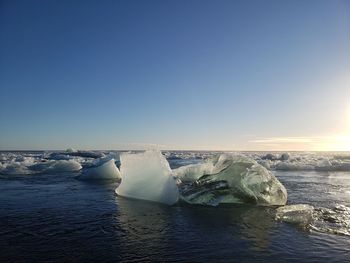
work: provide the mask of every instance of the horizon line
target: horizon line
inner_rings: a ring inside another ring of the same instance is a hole
[[[77,151],[121,151],[119,152],[126,151],[150,151],[154,150],[165,151],[180,152],[178,151],[187,152],[349,152],[350,154],[350,150],[205,150],[181,149],[183,150],[175,149],[77,149]],[[67,152],[66,149],[20,149],[4,150],[0,149],[0,152],[39,152],[43,151],[62,152]]]

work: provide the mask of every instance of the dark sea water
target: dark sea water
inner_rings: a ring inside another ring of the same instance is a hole
[[[274,217],[274,208],[240,205],[212,207],[182,205],[168,206],[156,203],[123,198],[115,195],[116,183],[87,182],[76,179],[77,173],[18,175],[0,175],[0,262],[137,262],[141,261],[152,262],[310,262],[350,262],[350,236],[325,230],[332,228],[332,223],[324,225],[324,231],[276,221]],[[350,206],[350,172],[294,171],[274,171],[275,175],[287,187],[289,204],[310,204],[316,207],[333,208],[340,205]],[[347,230],[350,222],[344,211],[343,226]],[[178,166],[183,160],[172,160],[171,165]]]

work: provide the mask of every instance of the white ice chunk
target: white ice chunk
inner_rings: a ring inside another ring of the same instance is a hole
[[[120,155],[122,182],[116,190],[116,193],[121,196],[132,198],[158,202],[171,205],[177,202],[179,197],[178,187],[170,169],[169,164],[164,156],[158,151],[146,151],[148,152],[134,154],[130,153],[125,153]]]
[[[108,159],[103,158],[99,160],[97,161],[99,162],[95,162],[95,166],[84,169],[82,174],[81,179],[94,180],[114,180],[121,179],[121,176],[119,170],[115,164],[115,160],[113,159],[108,160]]]

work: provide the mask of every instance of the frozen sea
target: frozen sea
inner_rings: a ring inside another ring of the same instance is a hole
[[[251,157],[269,169],[280,181],[288,191],[288,204],[308,204],[315,207],[313,222],[303,225],[284,222],[275,219],[275,207],[265,207],[243,204],[220,205],[215,207],[181,204],[170,206],[147,201],[127,199],[116,195],[115,190],[120,182],[114,181],[79,180],[81,170],[93,166],[99,158],[109,156],[114,158],[119,167],[119,152],[113,151],[85,152],[30,152],[0,152],[0,262],[141,262],[336,262],[348,262],[350,258],[350,153],[272,153],[258,152],[239,153]],[[206,158],[219,153],[211,152],[163,152],[169,162],[171,168],[177,168],[188,164],[201,163]]]

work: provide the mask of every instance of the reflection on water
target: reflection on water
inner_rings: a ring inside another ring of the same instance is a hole
[[[166,250],[169,236],[169,225],[171,222],[171,207],[155,203],[138,201],[121,198],[115,198],[118,206],[118,210],[114,218],[119,231],[123,233],[121,236],[121,252],[128,258],[132,258],[136,260],[140,260],[151,256],[155,256],[161,252]]]
[[[249,239],[255,244],[252,246],[254,249],[258,249],[262,251],[266,250],[270,244],[270,236],[273,230],[272,229],[275,223],[274,218],[274,213],[272,209],[266,208],[261,208],[251,207],[248,209],[244,209],[242,214],[239,216],[242,220],[243,225],[242,230],[243,236],[249,237]]]
[[[117,197],[116,200],[118,211],[115,217],[117,229],[123,233],[121,237],[122,251],[130,257],[135,257],[136,260],[141,259],[147,255],[147,257],[155,256],[154,259],[161,259],[170,252],[174,253],[173,257],[178,257],[183,253],[186,255],[185,260],[189,256],[195,259],[203,257],[217,257],[217,249],[220,248],[221,253],[233,254],[234,250],[229,244],[233,245],[237,242],[241,246],[248,248],[252,248],[257,251],[263,251],[267,249],[269,245],[269,238],[272,228],[275,223],[273,213],[267,208],[240,205],[236,206],[223,206],[218,208],[199,206],[177,206],[171,207],[160,204],[150,202],[121,198]],[[188,250],[199,253],[195,256],[188,252]],[[156,255],[162,255],[160,258]]]

